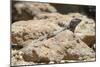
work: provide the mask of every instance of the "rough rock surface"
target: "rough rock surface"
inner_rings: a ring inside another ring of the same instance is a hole
[[[78,9],[74,9],[74,6],[67,5],[65,6],[65,5],[42,3],[29,2],[25,2],[13,1],[12,6],[12,17],[11,42],[11,64],[12,66],[23,65],[27,65],[44,64],[48,64],[63,63],[89,61],[95,61],[95,57],[96,53],[95,52],[96,48],[95,37],[95,24],[96,24],[94,20],[87,17],[89,16],[85,15],[84,16],[84,8],[86,7],[82,8],[80,7],[82,6],[75,6]],[[70,12],[77,12],[79,13],[68,13]],[[70,10],[65,10],[65,7],[67,8]],[[92,17],[95,17],[93,13]],[[62,8],[63,9],[58,9],[58,8]],[[83,13],[79,12],[81,11],[83,12]],[[79,9],[83,9],[81,10]]]
[[[35,20],[39,20],[44,19],[52,22],[53,21],[57,24],[61,25],[62,27],[69,24],[72,19],[73,18],[67,15],[63,15],[59,13],[43,13],[45,14],[40,14],[34,17],[33,19]]]
[[[84,41],[88,46],[92,47],[94,44],[96,39],[95,36],[96,36],[95,31],[95,21],[91,19],[87,18],[84,16],[84,17],[80,19],[82,20],[76,27],[74,33],[82,39],[82,41]]]
[[[96,38],[95,40],[95,21],[92,19],[91,19],[84,15],[79,13],[69,13],[68,15],[64,15],[57,13],[47,13],[45,14],[40,14],[34,17],[34,19],[40,20],[43,19],[50,21],[54,21],[55,23],[61,25],[59,26],[65,27],[63,26],[67,27],[82,39],[88,46],[92,47],[95,42]],[[71,21],[75,20],[73,19],[78,19],[80,22],[79,21],[77,25],[77,22],[75,21],[71,23]]]
[[[16,50],[12,50],[11,53],[12,53],[11,56],[11,64],[12,66],[25,65],[31,65],[36,63],[33,62],[28,62],[24,61],[23,56],[24,53],[22,51]]]
[[[47,3],[41,3],[27,2],[23,2],[13,1],[12,8],[13,8],[12,13],[13,15],[12,20],[13,22],[21,20],[28,20],[32,19],[35,15],[43,13],[50,13],[54,12],[53,13],[58,11],[54,8],[54,7]]]
[[[49,40],[44,40],[40,42],[36,43],[32,43],[28,46],[27,46],[20,50],[25,54],[23,56],[26,61],[42,62],[49,63],[50,61],[54,61],[55,63],[59,63],[60,61],[64,59],[65,60],[85,60],[89,61],[91,58],[95,58],[95,54],[93,50],[86,45],[86,44],[76,37],[75,36],[71,31],[67,30],[64,31],[58,34],[52,38],[47,39]]]
[[[57,25],[45,20],[30,20],[28,21],[22,21],[16,22],[12,24],[12,41],[14,44],[23,45],[23,43],[28,41],[29,39],[29,41],[34,40],[34,42],[38,42],[36,41],[41,40],[52,35],[52,34],[61,30],[63,29]]]

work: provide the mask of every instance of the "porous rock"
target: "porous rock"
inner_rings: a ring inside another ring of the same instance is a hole
[[[63,27],[66,26],[68,26],[70,22],[72,19],[73,18],[67,15],[65,15],[58,13],[43,13],[45,14],[40,14],[34,17],[33,19],[35,20],[39,20],[44,19],[52,22],[53,20],[53,23],[58,24]]]
[[[95,43],[96,38],[95,29],[95,24],[94,20],[85,18],[85,19],[81,21],[79,25],[76,26],[75,30],[75,34],[81,38],[83,42],[84,41],[88,46],[92,47]]]
[[[30,43],[33,39],[35,42],[45,39],[54,33],[60,30],[61,30],[63,29],[56,24],[49,22],[51,21],[41,20],[30,20],[28,21],[22,21],[16,22],[12,24],[12,42],[15,44],[19,45],[23,45],[25,43],[23,42]]]
[[[26,61],[40,62],[49,63],[51,61],[55,61],[53,62],[58,63],[62,60],[79,60],[83,61],[86,60],[88,61],[92,59],[93,58],[95,58],[95,54],[93,50],[87,46],[87,45],[74,35],[71,31],[67,30],[63,31],[59,33],[55,36],[51,38],[47,39],[49,40],[44,40],[40,42],[35,43],[31,43],[31,45],[27,46],[20,50],[25,54],[23,56]]]
[[[47,3],[41,3],[27,2],[23,2],[13,1],[12,8],[13,8],[12,13],[13,15],[12,20],[13,22],[21,20],[28,20],[32,19],[35,15],[43,13],[48,13],[57,12],[57,11],[54,7]]]

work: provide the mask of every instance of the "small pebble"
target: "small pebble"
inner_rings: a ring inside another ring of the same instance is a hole
[[[61,60],[60,64],[61,63],[65,63],[65,60]]]
[[[54,64],[54,62],[52,61],[50,61],[49,64]]]

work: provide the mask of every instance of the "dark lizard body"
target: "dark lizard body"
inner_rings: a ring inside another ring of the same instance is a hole
[[[75,18],[77,19],[72,19],[69,25],[69,28],[73,33],[76,27],[81,21],[81,19],[79,19]]]

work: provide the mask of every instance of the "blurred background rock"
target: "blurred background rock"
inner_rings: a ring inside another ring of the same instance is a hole
[[[13,1],[12,4],[12,14],[11,12],[12,16],[12,22],[22,20],[28,20],[33,19],[33,17],[39,14],[48,13],[59,13],[63,14],[74,13],[80,13],[86,15],[90,18],[93,18],[95,20],[96,15],[95,17],[96,12],[95,9],[96,11],[96,6],[92,6],[84,5],[83,7],[83,5],[65,4],[51,3],[41,3],[31,2],[17,1]]]

